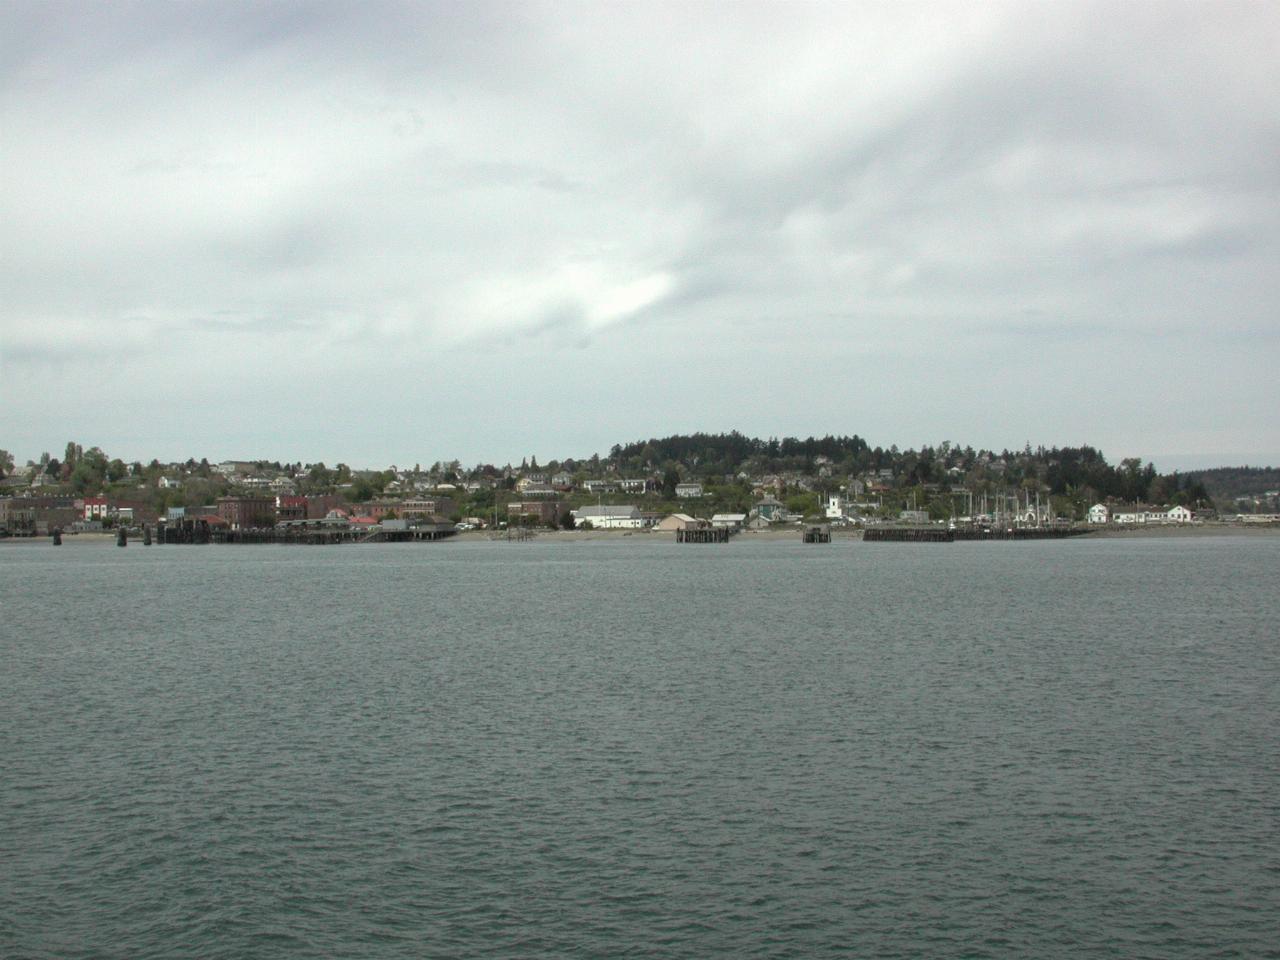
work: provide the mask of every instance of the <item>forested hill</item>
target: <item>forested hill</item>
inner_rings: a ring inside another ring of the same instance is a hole
[[[1240,498],[1261,499],[1267,494],[1280,490],[1280,468],[1239,466],[1187,472],[1184,476],[1204,485],[1211,497],[1222,506]]]
[[[1041,486],[1055,495],[1161,503],[1206,503],[1210,496],[1204,487],[1190,475],[1158,474],[1153,465],[1131,457],[1111,466],[1100,451],[1090,446],[992,451],[948,443],[911,449],[872,447],[858,435],[759,439],[733,432],[725,434],[699,433],[641,440],[611,448],[609,459],[617,470],[629,473],[677,468],[684,478],[708,478],[788,472],[837,478],[888,470],[896,485],[937,484],[956,486]]]

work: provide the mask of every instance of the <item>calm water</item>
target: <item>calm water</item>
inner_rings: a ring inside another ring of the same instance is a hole
[[[1280,950],[1280,537],[931,545],[778,542],[684,545],[640,537],[616,542],[306,547],[0,546],[0,956],[15,957],[1277,957]]]

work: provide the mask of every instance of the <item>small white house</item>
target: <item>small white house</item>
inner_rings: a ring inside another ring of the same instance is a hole
[[[694,498],[703,496],[703,485],[698,482],[687,482],[685,483],[678,483],[675,488],[675,496],[682,498]]]
[[[1177,523],[1188,523],[1192,522],[1193,516],[1192,511],[1185,506],[1180,505],[1172,508],[1166,514],[1168,522]]]
[[[1088,511],[1088,523],[1093,524],[1105,524],[1109,522],[1110,518],[1110,511],[1107,505],[1102,503],[1097,503],[1090,507]]]
[[[743,526],[746,520],[746,514],[736,513],[730,514],[716,514],[712,516],[711,523],[713,527],[735,529]]]

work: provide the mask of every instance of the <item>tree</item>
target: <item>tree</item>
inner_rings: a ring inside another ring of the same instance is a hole
[[[375,494],[375,489],[368,479],[362,477],[358,477],[352,480],[350,487],[346,492],[347,499],[352,502],[362,502],[370,500]]]
[[[13,470],[14,464],[14,459],[11,453],[6,450],[0,449],[0,478],[7,476]]]
[[[665,499],[670,499],[675,497],[676,487],[680,482],[680,474],[678,470],[673,467],[667,470],[664,474],[662,484],[662,493]]]

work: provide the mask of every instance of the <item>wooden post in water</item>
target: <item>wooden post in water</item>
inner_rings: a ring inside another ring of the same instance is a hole
[[[127,546],[127,533],[125,527],[119,527],[117,533],[116,545],[119,547],[123,547]]]
[[[60,527],[55,527],[51,530],[52,546],[58,546],[62,545],[62,531]]]

